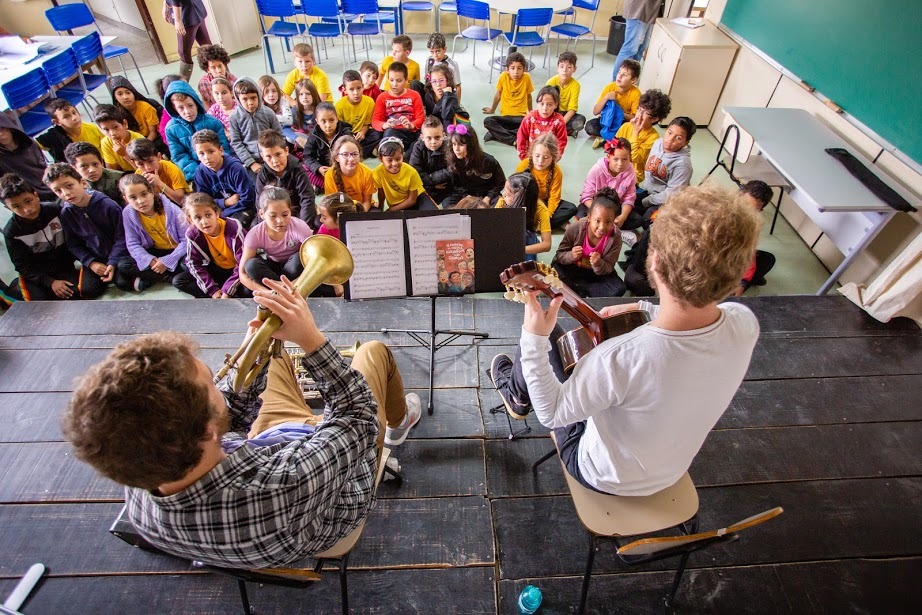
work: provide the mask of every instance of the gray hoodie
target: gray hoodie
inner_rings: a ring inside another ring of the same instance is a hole
[[[692,165],[690,157],[690,146],[688,145],[676,152],[665,152],[662,137],[653,144],[645,166],[645,177],[641,186],[651,194],[644,201],[649,206],[661,206],[675,190],[689,185],[692,174]]]
[[[261,95],[258,95],[258,108],[251,114],[244,109],[239,97],[234,93],[238,103],[230,116],[231,144],[237,156],[247,169],[255,162],[262,162],[258,148],[257,139],[260,132],[269,129],[273,129],[281,132],[281,126],[277,117],[271,109],[263,105]],[[246,81],[258,87],[255,81],[248,77],[240,77],[237,82]]]

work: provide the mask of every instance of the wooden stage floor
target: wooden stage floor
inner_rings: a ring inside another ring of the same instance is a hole
[[[763,330],[744,384],[689,470],[699,490],[702,528],[716,527],[778,505],[786,510],[780,518],[745,534],[739,542],[692,555],[679,595],[680,612],[761,613],[922,613],[922,333],[910,320],[880,324],[839,296],[743,298],[757,314]],[[529,582],[540,586],[546,598],[541,613],[570,613],[577,601],[588,541],[567,494],[559,463],[545,463],[534,478],[529,465],[551,446],[538,422],[528,436],[510,442],[505,418],[488,412],[499,400],[485,371],[495,353],[513,350],[521,325],[521,306],[498,299],[440,299],[439,327],[477,328],[491,337],[474,345],[462,339],[437,352],[435,416],[426,416],[397,453],[406,482],[399,489],[385,483],[351,562],[350,601],[355,613],[513,613],[518,592]],[[57,424],[77,375],[131,335],[168,328],[188,333],[200,340],[205,361],[214,367],[237,345],[253,308],[243,301],[130,301],[16,304],[0,321],[0,600],[31,564],[43,561],[51,573],[22,609],[27,613],[238,613],[238,593],[233,580],[192,571],[183,562],[133,549],[106,532],[121,505],[122,490],[73,458]],[[407,387],[421,392],[427,385],[428,353],[403,334],[378,334],[380,327],[426,326],[429,302],[421,299],[346,304],[331,300],[311,301],[319,325],[341,347],[359,340],[382,339],[392,344]],[[675,565],[671,561],[640,570],[619,567],[610,549],[598,555],[589,598],[590,612],[658,613]],[[260,613],[339,613],[338,577],[331,571],[318,586],[305,590],[253,586],[250,597]]]

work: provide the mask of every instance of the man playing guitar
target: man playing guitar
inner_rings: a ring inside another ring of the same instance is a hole
[[[522,419],[533,409],[540,422],[555,431],[559,453],[568,472],[582,484],[599,492],[621,495],[649,495],[674,484],[687,470],[708,433],[730,403],[746,372],[760,328],[752,311],[737,302],[717,305],[737,287],[741,274],[752,261],[762,220],[751,208],[726,190],[710,186],[688,188],[669,199],[651,229],[648,272],[660,299],[658,307],[647,301],[603,308],[602,317],[638,309],[647,310],[652,320],[629,333],[604,341],[578,362],[566,380],[552,339],[563,333],[556,321],[562,298],[554,298],[546,311],[538,301],[538,293],[529,291],[519,349],[514,359],[498,354],[491,363],[491,377],[510,414]]]

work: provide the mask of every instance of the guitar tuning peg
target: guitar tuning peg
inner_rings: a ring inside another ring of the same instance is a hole
[[[519,303],[523,304],[527,304],[528,298],[525,292],[524,291],[520,291],[519,296]]]
[[[516,293],[512,290],[508,288],[504,294],[504,297],[506,300],[513,301],[516,299]]]

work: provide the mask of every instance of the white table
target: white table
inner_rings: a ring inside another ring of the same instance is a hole
[[[55,48],[34,58],[23,64],[15,66],[7,66],[0,69],[0,85],[20,76],[41,65],[43,61],[66,51],[71,45],[82,37],[78,36],[41,35],[30,37],[37,42],[46,42],[52,44]],[[0,91],[0,112],[7,111],[9,107],[4,95]],[[116,36],[100,36],[103,47],[115,40]]]
[[[897,212],[877,197],[836,160],[824,151],[828,148],[845,148],[872,170],[877,170],[870,161],[807,111],[788,108],[729,107],[724,109],[732,122],[751,135],[763,155],[794,186],[788,195],[822,231],[844,255],[845,259],[815,294],[824,296],[861,251],[870,243],[883,227]],[[920,204],[917,199],[884,173],[880,172],[877,176],[916,207]]]

